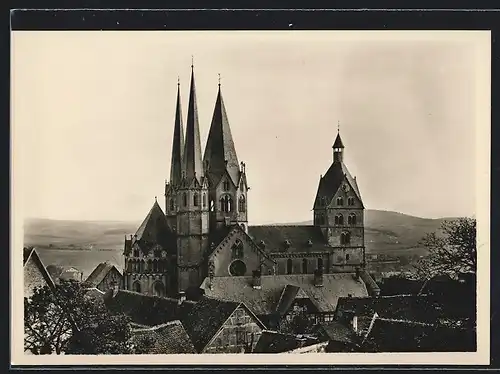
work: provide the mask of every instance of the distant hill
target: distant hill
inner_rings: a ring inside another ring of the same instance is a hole
[[[25,245],[43,247],[55,249],[102,249],[119,250],[123,249],[125,235],[133,234],[141,223],[139,222],[107,221],[77,221],[38,219],[30,219],[25,222]],[[421,218],[395,212],[375,210],[365,210],[365,241],[368,253],[400,253],[417,254],[423,251],[418,245],[418,241],[427,233],[437,231],[445,218],[439,219],[433,219]],[[301,225],[312,224],[311,220],[306,222],[286,223],[286,225]]]

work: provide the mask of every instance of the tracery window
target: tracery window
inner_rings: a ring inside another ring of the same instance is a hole
[[[238,207],[239,212],[245,212],[246,210],[246,203],[245,198],[242,194],[239,199],[239,209]]]
[[[344,223],[344,218],[342,214],[338,214],[336,215],[334,220],[336,225],[343,225]]]

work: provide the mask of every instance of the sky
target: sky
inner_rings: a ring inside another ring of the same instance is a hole
[[[357,181],[366,208],[396,211],[422,217],[470,216],[475,214],[477,96],[478,46],[473,34],[369,32],[175,32],[171,31],[139,32],[111,31],[23,32],[12,34],[12,114],[16,192],[24,217],[87,220],[143,220],[157,196],[164,208],[164,183],[169,174],[178,76],[180,80],[184,120],[186,121],[191,60],[193,55],[197,91],[201,139],[204,150],[216,98],[219,73],[228,117],[239,160],[246,162],[250,224],[312,220],[312,206],[321,173],[325,173],[332,161],[332,146],[339,125],[345,148],[345,164]]]

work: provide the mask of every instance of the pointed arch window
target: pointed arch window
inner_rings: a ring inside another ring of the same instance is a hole
[[[303,274],[307,274],[308,272],[308,261],[307,259],[303,259],[302,262],[302,272]]]
[[[223,183],[223,190],[225,191],[229,191],[230,187],[229,181],[225,180]]]
[[[245,212],[246,210],[246,203],[245,198],[242,194],[239,199],[239,206],[238,208],[239,212]]]
[[[231,212],[232,210],[232,200],[230,196],[226,195],[225,194],[222,198],[221,196],[220,203],[221,211],[224,212]]]
[[[187,199],[187,194],[185,193],[183,193],[183,206],[186,207],[187,205],[188,200]]]
[[[344,218],[342,214],[339,214],[335,215],[335,224],[338,225],[343,225],[344,223]]]
[[[202,197],[202,202],[203,208],[206,208],[207,202],[207,198],[205,192]]]
[[[336,201],[338,206],[343,206],[344,204],[343,197],[338,197]]]
[[[293,264],[291,259],[288,259],[287,262],[286,271],[287,269],[287,274],[292,274],[292,266]]]
[[[342,234],[341,232],[340,241],[343,246],[344,245],[350,244],[350,233],[348,232],[343,232]]]
[[[354,198],[352,197],[348,197],[347,202],[348,200],[348,205],[350,206],[354,206]]]
[[[347,253],[345,257],[346,261],[349,261],[350,257],[349,253],[348,255]]]
[[[318,270],[323,270],[323,260],[322,258],[318,258],[317,261],[317,266]]]
[[[353,213],[351,213],[348,217],[348,224],[351,225],[356,225],[357,218],[355,214]]]
[[[141,291],[141,286],[139,282],[137,280],[135,283],[134,281],[133,287],[133,291],[140,293]]]
[[[174,199],[170,199],[170,209],[172,212],[175,208],[175,206]]]
[[[199,204],[199,198],[198,193],[195,193],[193,196],[193,204],[194,206],[198,206]]]
[[[133,252],[133,256],[135,257],[139,257],[139,251],[136,247]]]
[[[243,248],[244,250],[243,244],[238,238],[233,244],[231,248],[232,248],[232,255],[233,259],[240,259],[244,257]]]

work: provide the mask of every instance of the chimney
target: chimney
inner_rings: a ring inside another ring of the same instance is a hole
[[[252,282],[252,287],[255,289],[261,289],[261,271],[259,270],[255,270],[253,271]]]
[[[314,273],[314,285],[317,287],[322,287],[323,285],[323,273],[322,269],[316,269]]]
[[[356,314],[354,317],[353,315],[352,323],[352,327],[355,333],[358,333],[358,320]]]
[[[186,295],[184,291],[180,291],[178,295],[178,305],[181,305],[186,299]]]

